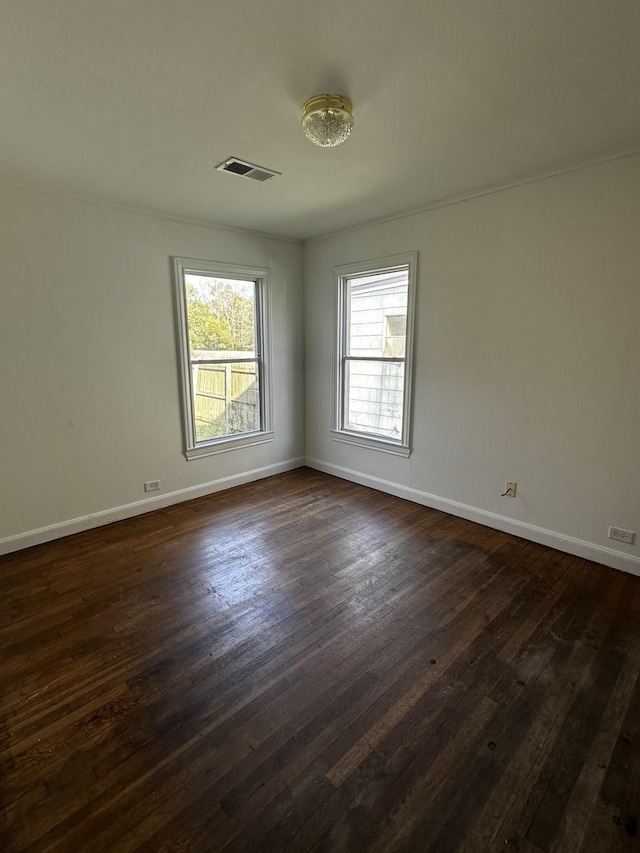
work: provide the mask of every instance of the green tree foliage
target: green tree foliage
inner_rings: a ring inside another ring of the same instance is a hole
[[[228,351],[252,351],[254,347],[254,306],[252,298],[242,295],[233,284],[227,281],[212,281],[205,287],[195,287],[192,283],[187,283],[186,291],[190,346],[191,350]]]

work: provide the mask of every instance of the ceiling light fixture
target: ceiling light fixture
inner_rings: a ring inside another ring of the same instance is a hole
[[[334,147],[345,141],[350,134],[353,126],[352,105],[351,101],[342,95],[328,94],[319,94],[307,100],[303,108],[302,127],[308,139],[315,144],[322,147]]]

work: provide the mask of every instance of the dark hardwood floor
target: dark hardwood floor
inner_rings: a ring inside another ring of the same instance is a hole
[[[598,853],[639,850],[640,781],[640,579],[304,468],[290,473],[0,558],[2,667],[2,834],[4,851],[295,851],[382,851]]]

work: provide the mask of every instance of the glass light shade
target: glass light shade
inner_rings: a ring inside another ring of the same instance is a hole
[[[340,95],[321,94],[313,97],[306,101],[303,108],[302,127],[308,139],[315,144],[324,147],[334,147],[345,141],[350,134],[353,126],[352,105],[350,100]]]

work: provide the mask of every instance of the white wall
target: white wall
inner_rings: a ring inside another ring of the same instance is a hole
[[[46,194],[6,188],[0,191],[0,553],[297,464],[305,453],[303,399],[306,390],[306,458],[311,465],[640,574],[640,547],[607,540],[609,523],[640,532],[640,156],[620,160],[305,244],[306,379],[303,385],[302,294],[302,248],[294,243],[187,223]],[[272,268],[275,417],[275,442],[189,462],[183,457],[170,262],[172,254]],[[332,267],[418,249],[413,453],[408,460],[330,440],[333,320]],[[148,503],[141,484],[148,479],[161,479],[162,493]],[[499,497],[506,479],[519,482],[516,500]]]
[[[306,449],[308,464],[640,574],[640,179],[640,156],[606,163],[466,201],[309,242],[305,248],[306,367]],[[332,378],[333,267],[418,249],[413,452],[409,460],[330,440]],[[606,537],[609,523],[637,531],[634,545],[617,544]],[[500,498],[506,479],[518,482],[517,499]]]
[[[0,502],[0,553],[213,489],[220,485],[299,464],[304,453],[301,245],[228,230],[206,227],[46,194],[6,188],[0,190]],[[174,255],[271,268],[275,442],[187,462],[183,454],[170,258]],[[155,502],[144,504],[143,481],[161,479],[163,491]]]

